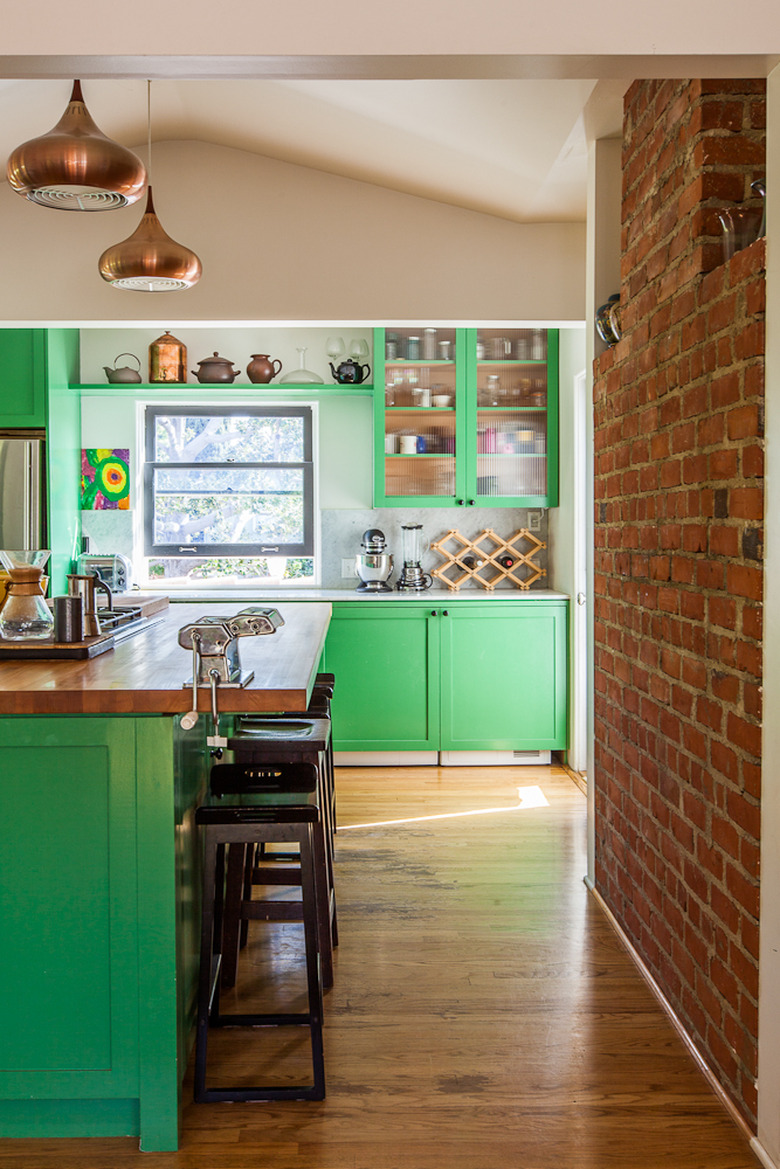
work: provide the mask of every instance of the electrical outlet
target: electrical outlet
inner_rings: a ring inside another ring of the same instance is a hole
[[[357,577],[355,558],[342,558],[341,563],[341,575],[342,579],[351,579]]]
[[[527,514],[528,526],[529,531],[534,532],[541,531],[543,514],[541,510],[529,510]]]

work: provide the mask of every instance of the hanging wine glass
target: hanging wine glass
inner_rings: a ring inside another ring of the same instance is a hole
[[[326,343],[326,354],[334,364],[345,354],[345,345],[342,337],[328,337]]]
[[[305,360],[307,349],[305,346],[296,347],[296,351],[299,355],[300,368],[290,372],[280,379],[280,384],[323,384],[323,378],[306,368]]]

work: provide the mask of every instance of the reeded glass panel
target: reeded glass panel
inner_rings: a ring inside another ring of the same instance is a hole
[[[456,408],[455,329],[428,328],[388,329],[386,333],[385,398],[385,491],[388,496],[455,496]]]
[[[545,495],[547,491],[547,334],[545,329],[495,329],[477,330],[477,494],[478,498]]]

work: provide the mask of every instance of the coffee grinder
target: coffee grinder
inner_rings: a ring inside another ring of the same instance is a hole
[[[431,587],[432,579],[430,575],[423,572],[420,564],[422,552],[422,525],[418,523],[402,524],[403,566],[401,574],[396,586],[398,591],[422,591]]]

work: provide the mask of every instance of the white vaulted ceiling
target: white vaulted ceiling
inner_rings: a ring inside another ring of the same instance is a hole
[[[152,85],[153,141],[196,140],[238,149],[519,222],[569,222],[585,220],[587,150],[583,113],[597,82],[583,79],[505,80],[490,79],[422,80],[208,80],[155,80]],[[68,80],[0,80],[0,150],[5,158],[20,142],[50,130],[65,109],[71,88]],[[103,132],[130,147],[143,148],[146,142],[146,82],[141,80],[82,80],[87,107]],[[605,132],[616,133],[619,127],[619,101],[612,101]],[[204,173],[204,183],[219,178]]]

